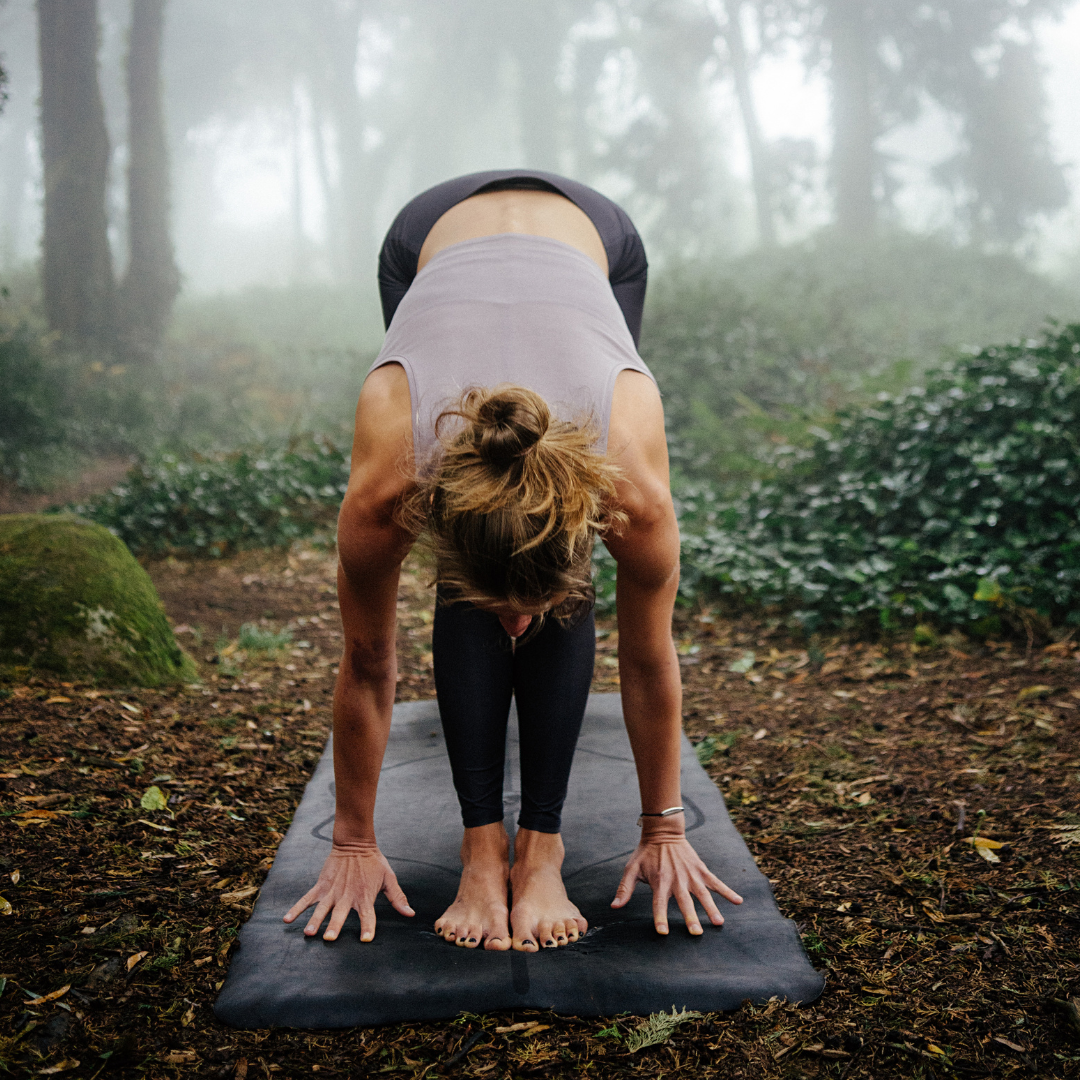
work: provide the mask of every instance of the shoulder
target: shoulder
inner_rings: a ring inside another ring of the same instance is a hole
[[[404,367],[397,363],[389,363],[368,374],[361,391],[356,414],[348,499],[354,502],[358,496],[362,502],[395,502],[414,485],[410,387]]]
[[[609,458],[622,474],[619,495],[623,510],[634,518],[663,503],[670,503],[669,468],[663,408],[658,388],[651,378],[638,371],[626,369],[617,378],[612,401],[607,445]]]

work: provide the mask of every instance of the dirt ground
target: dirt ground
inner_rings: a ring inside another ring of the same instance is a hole
[[[816,1077],[1080,1076],[1080,977],[1080,647],[1067,639],[1026,656],[1023,643],[979,645],[956,638],[919,648],[816,641],[810,649],[757,622],[726,620],[705,609],[680,613],[675,630],[685,678],[685,724],[755,855],[827,983],[823,998],[807,1008],[779,1001],[687,1022],[664,1042],[630,1054],[625,1040],[637,1017],[584,1020],[524,1012],[341,1032],[233,1031],[215,1021],[211,1008],[234,944],[329,731],[332,685],[340,643],[332,555],[308,549],[290,554],[250,553],[217,563],[168,560],[148,565],[181,641],[200,663],[202,683],[168,691],[111,689],[24,677],[0,686],[0,889],[11,910],[0,922],[0,1062],[11,1076],[128,1077],[400,1076],[405,1077]],[[431,697],[431,598],[422,569],[411,564],[400,591],[400,700]],[[595,690],[617,690],[617,630],[601,620]],[[245,622],[293,636],[277,654],[245,653],[236,640]]]

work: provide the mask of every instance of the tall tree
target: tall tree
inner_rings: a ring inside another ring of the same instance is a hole
[[[762,136],[751,81],[751,66],[743,29],[743,0],[724,0],[722,9],[718,1],[709,6],[717,16],[725,43],[749,154],[759,242],[764,247],[773,247],[776,243],[776,231],[773,203],[773,188],[768,149]]]
[[[135,362],[150,363],[158,353],[180,284],[180,276],[176,265],[170,232],[169,163],[162,104],[161,55],[165,0],[132,0],[132,17],[127,65],[129,125],[128,208],[130,259],[121,290],[122,335],[126,354]]]
[[[51,328],[78,344],[99,348],[111,345],[115,329],[115,284],[107,234],[106,197],[109,151],[102,99],[97,76],[98,25],[96,0],[37,0],[39,53],[41,76],[41,120],[44,179],[44,222],[42,280],[45,309]]]
[[[831,180],[834,193],[836,222],[842,232],[853,238],[864,238],[873,232],[877,215],[877,202],[875,194],[876,164],[875,141],[881,130],[880,118],[874,112],[875,43],[867,0],[830,0],[825,6],[822,30],[829,47],[833,141]]]
[[[889,182],[886,165],[875,146],[880,137],[896,126],[919,116],[927,94],[959,117],[963,131],[963,148],[938,175],[943,182],[966,189],[971,216],[985,239],[1014,240],[1034,213],[1063,206],[1066,188],[1061,168],[1050,155],[1041,81],[1030,38],[1033,20],[1062,12],[1065,0],[757,0],[760,15],[768,24],[774,40],[799,40],[811,66],[823,68],[831,81],[833,144],[831,171],[837,225],[850,236],[868,236],[888,200]],[[1000,52],[995,71],[988,71],[984,56]],[[1023,45],[1009,40],[1018,31],[1030,35]]]

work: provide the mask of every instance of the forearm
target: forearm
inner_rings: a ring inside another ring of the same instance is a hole
[[[375,844],[374,813],[378,783],[390,729],[396,682],[396,659],[391,652],[383,671],[356,672],[347,657],[342,660],[335,689],[333,725],[334,734],[333,749],[336,786],[336,812],[334,828],[335,844],[366,845]]]
[[[632,649],[630,656],[625,656],[620,631],[620,679],[624,717],[636,764],[643,812],[654,813],[681,804],[680,771],[681,743],[681,682],[676,652],[668,635],[665,646],[655,647],[644,654]],[[666,820],[665,824],[681,824],[681,819],[676,822]]]

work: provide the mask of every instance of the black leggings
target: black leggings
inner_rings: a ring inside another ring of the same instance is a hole
[[[521,828],[557,834],[574,752],[589,693],[595,654],[595,625],[592,613],[569,630],[549,616],[540,630],[515,649],[496,615],[463,602],[437,605],[433,633],[434,672],[440,713],[454,780],[466,828],[503,821],[503,780],[506,730],[512,693],[517,703],[521,769]]]
[[[523,828],[557,834],[575,747],[588,697],[595,655],[595,631],[593,613],[570,629],[548,616],[541,630],[515,649],[496,616],[466,603],[440,604],[436,608],[433,639],[434,670],[439,707],[455,785],[466,828],[503,821],[503,779],[506,732],[511,696],[516,699],[519,721],[522,805],[518,823]],[[384,242],[379,259],[379,284],[386,326],[416,275],[420,249],[435,221],[454,205],[479,192],[512,188],[548,190],[564,195],[581,208],[596,226],[608,255],[610,284],[634,339],[638,343],[648,270],[643,245],[629,217],[616,204],[586,186],[549,173],[507,170],[474,174],[448,181],[417,196],[397,215]]]

